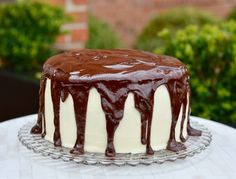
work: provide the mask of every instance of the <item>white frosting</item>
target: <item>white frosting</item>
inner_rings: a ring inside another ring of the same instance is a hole
[[[145,145],[141,145],[141,123],[140,114],[136,109],[134,105],[134,97],[133,93],[130,93],[125,103],[124,115],[115,133],[114,140],[114,145],[117,153],[138,153],[147,151]],[[89,92],[87,111],[85,134],[85,141],[84,150],[90,152],[105,152],[107,141],[106,122],[104,113],[101,106],[101,99],[100,95],[94,87]],[[151,145],[154,150],[165,149],[169,138],[171,122],[171,109],[169,93],[164,85],[161,85],[156,91],[154,97],[154,105],[151,132]],[[70,93],[65,102],[60,101],[60,129],[62,145],[66,147],[73,148],[76,140],[76,126],[73,101]],[[45,138],[53,143],[53,136],[55,128],[53,123],[54,118],[51,94],[51,81],[47,79],[45,95],[45,107],[46,129],[46,134]],[[182,116],[182,108],[180,113],[175,132],[176,140],[179,141],[180,131],[180,124]],[[185,119],[183,134],[187,138],[187,119]],[[187,111],[189,106],[187,105]]]
[[[48,141],[53,141],[54,129],[55,131],[54,122],[54,118],[53,107],[51,95],[51,81],[49,80],[46,81],[45,98],[45,114],[46,132],[45,139],[50,140]]]

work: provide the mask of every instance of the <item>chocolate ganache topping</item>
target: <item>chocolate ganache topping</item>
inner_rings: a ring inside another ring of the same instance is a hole
[[[89,91],[92,87],[96,88],[100,95],[102,108],[105,114],[107,135],[107,147],[105,152],[106,156],[115,156],[115,150],[113,142],[115,132],[124,114],[124,104],[129,93],[134,93],[135,107],[140,113],[141,119],[141,143],[146,146],[146,153],[150,155],[154,153],[150,143],[153,107],[154,103],[154,94],[157,88],[161,85],[165,85],[169,93],[172,113],[172,120],[169,139],[167,149],[173,151],[177,151],[185,149],[184,144],[176,141],[175,136],[175,128],[182,105],[182,113],[180,138],[183,143],[186,139],[183,136],[183,127],[186,114],[189,118],[190,110],[186,111],[187,101],[187,96],[190,95],[189,76],[185,65],[181,62],[173,57],[156,55],[146,52],[142,52],[134,50],[95,50],[85,49],[66,52],[52,57],[45,62],[41,79],[40,86],[39,108],[37,124],[32,128],[31,133],[46,135],[45,120],[44,123],[44,131],[42,125],[45,119],[44,110],[44,97],[46,82],[46,78],[51,79],[51,92],[53,105],[55,130],[54,135],[54,146],[61,146],[60,127],[60,100],[65,101],[70,93],[74,103],[74,108],[77,130],[77,138],[74,147],[71,152],[77,154],[84,154],[84,148],[86,115]],[[201,131],[191,128],[188,117],[187,128],[188,135],[197,136],[201,135]]]

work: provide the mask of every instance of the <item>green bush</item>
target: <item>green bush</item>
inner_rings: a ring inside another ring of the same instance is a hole
[[[228,20],[236,20],[236,7],[234,7],[229,13],[226,18]]]
[[[152,51],[158,46],[162,46],[162,40],[158,38],[157,33],[163,29],[164,28],[168,28],[174,34],[175,31],[184,27],[187,25],[192,24],[202,25],[203,24],[216,22],[219,20],[204,11],[189,7],[180,7],[182,8],[178,8],[170,10],[164,13],[157,16],[147,25],[139,36],[137,41],[135,47],[136,48],[143,50]]]
[[[236,81],[235,83],[236,75],[236,21],[228,21],[230,22],[225,22],[218,25],[204,25],[202,28],[195,25],[190,25],[176,32],[176,34],[173,38],[169,31],[165,30],[159,33],[160,38],[162,38],[165,43],[165,48],[156,50],[157,53],[161,51],[165,54],[174,56],[182,60],[187,66],[190,72],[191,79],[190,81],[192,89],[192,114],[195,115],[211,119],[231,125],[236,126]]]
[[[17,72],[24,72],[28,73],[39,71],[43,62],[53,53],[52,46],[55,42],[56,38],[60,33],[60,26],[69,19],[59,7],[57,7],[46,4],[35,2],[30,2],[28,3],[2,4],[0,6],[0,56],[6,68],[9,68]]]
[[[110,49],[119,48],[121,45],[120,41],[115,33],[110,27],[109,25],[104,22],[99,20],[96,18],[90,15],[88,23],[89,27],[89,39],[86,44],[86,48],[97,49]]]

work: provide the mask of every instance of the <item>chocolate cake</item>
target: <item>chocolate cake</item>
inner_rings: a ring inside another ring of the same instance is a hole
[[[190,109],[190,98],[189,75],[186,66],[181,62],[175,58],[167,56],[156,55],[151,53],[132,50],[96,50],[85,49],[81,50],[75,50],[56,55],[48,59],[45,63],[43,67],[42,77],[40,82],[38,119],[36,125],[32,128],[31,133],[36,134],[40,134],[47,140],[53,142],[55,146],[62,146],[71,148],[71,153],[82,155],[85,152],[102,152],[109,157],[113,157],[117,153],[146,153],[151,155],[156,151],[162,149],[170,150],[175,152],[186,149],[184,143],[187,139],[189,135],[196,136],[201,135],[201,131],[192,128],[189,121]]]

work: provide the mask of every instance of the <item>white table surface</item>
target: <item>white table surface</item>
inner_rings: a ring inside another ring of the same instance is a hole
[[[130,178],[135,179],[158,178],[173,179],[182,178],[186,179],[219,178],[236,178],[236,130],[221,124],[207,120],[201,119],[193,116],[192,119],[199,122],[209,128],[212,132],[213,140],[208,148],[201,153],[185,159],[180,159],[174,162],[166,162],[163,164],[154,164],[147,166],[141,165],[133,167],[131,166],[91,166],[61,161],[60,159],[56,160],[36,154],[29,150],[20,143],[17,136],[18,130],[23,124],[36,119],[36,115],[31,115],[0,123],[0,179],[26,179],[30,178],[37,179],[64,179],[87,178],[85,179],[100,178],[102,179],[107,178]]]

